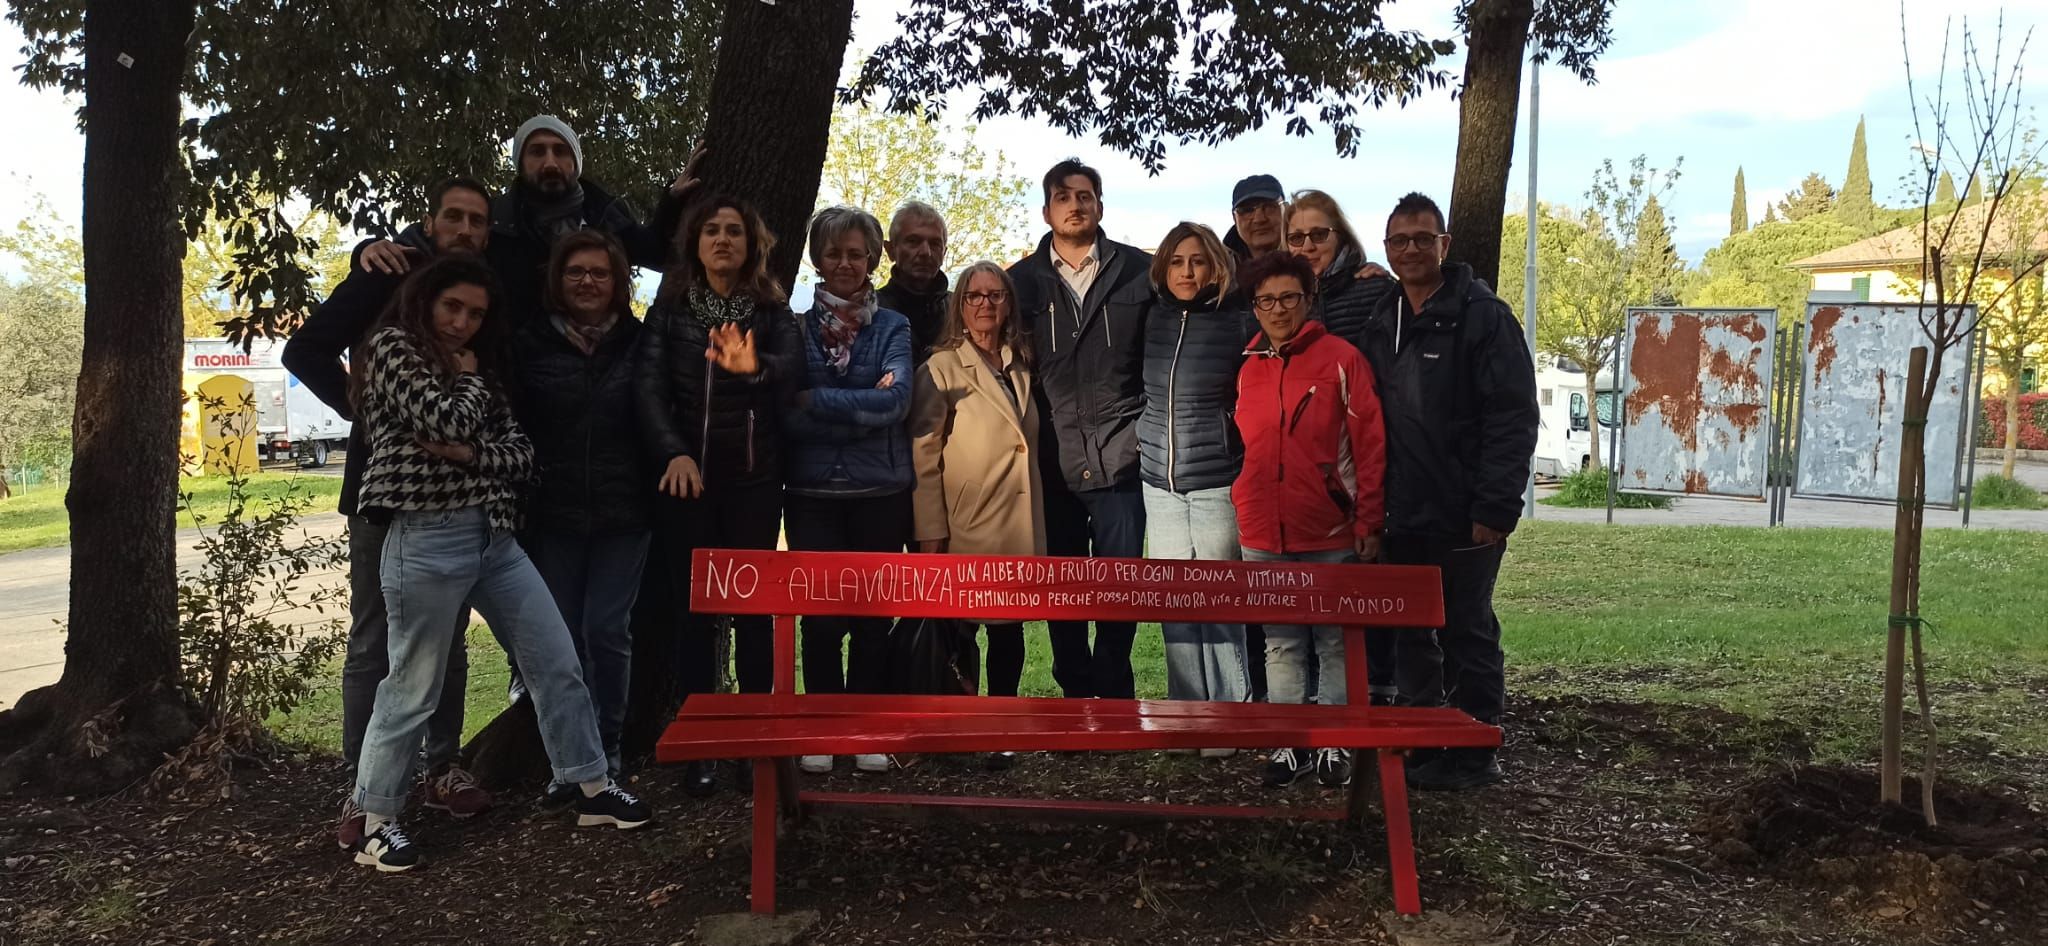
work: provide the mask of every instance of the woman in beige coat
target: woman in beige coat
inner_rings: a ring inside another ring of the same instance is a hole
[[[909,423],[916,483],[914,493],[915,535],[920,551],[963,554],[1042,555],[1045,550],[1040,478],[1036,458],[1039,418],[1031,393],[1030,349],[1014,314],[1015,292],[1008,274],[994,262],[981,261],[966,268],[956,280],[939,340],[916,375]],[[1021,625],[989,626],[986,676],[989,695],[1016,695],[1025,657]],[[1009,754],[991,756],[990,767],[1008,767]]]

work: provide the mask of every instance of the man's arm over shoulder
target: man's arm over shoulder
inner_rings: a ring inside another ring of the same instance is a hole
[[[281,361],[320,400],[345,418],[353,419],[353,410],[348,398],[348,374],[341,360],[345,352],[360,342],[373,327],[401,281],[398,277],[358,270],[342,280],[287,341]]]

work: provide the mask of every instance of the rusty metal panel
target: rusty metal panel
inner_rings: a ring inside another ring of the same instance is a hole
[[[1800,496],[1888,502],[1895,501],[1907,371],[1911,348],[1928,344],[1916,305],[1850,303],[1809,305],[1795,491]],[[1927,502],[1936,505],[1953,505],[1957,501],[1968,374],[1969,338],[1945,357],[1926,426]]]
[[[1769,421],[1776,312],[1770,309],[1703,309],[1633,308],[1626,316],[1624,396],[1621,425],[1620,488],[1633,492],[1658,492],[1762,500],[1765,494],[1770,452]]]

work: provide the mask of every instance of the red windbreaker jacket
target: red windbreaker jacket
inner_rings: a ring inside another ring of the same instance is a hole
[[[1235,421],[1244,442],[1244,465],[1231,490],[1242,546],[1278,553],[1311,552],[1353,547],[1356,539],[1380,532],[1384,522],[1385,443],[1381,412],[1370,365],[1357,349],[1312,320],[1276,352],[1262,334],[1250,341],[1239,377]]]

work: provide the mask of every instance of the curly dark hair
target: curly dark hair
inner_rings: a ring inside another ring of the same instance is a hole
[[[671,234],[673,259],[657,292],[657,301],[677,303],[685,297],[689,289],[704,282],[706,273],[698,251],[698,234],[721,209],[731,209],[738,213],[747,232],[746,252],[734,292],[750,295],[758,302],[778,304],[787,302],[787,293],[768,270],[769,255],[778,241],[752,204],[734,196],[717,194],[696,202],[685,213],[675,233]]]
[[[1283,251],[1273,251],[1254,257],[1238,269],[1239,282],[1247,297],[1256,295],[1261,284],[1274,277],[1292,277],[1298,280],[1303,290],[1311,299],[1315,298],[1318,282],[1312,267],[1305,258]]]

